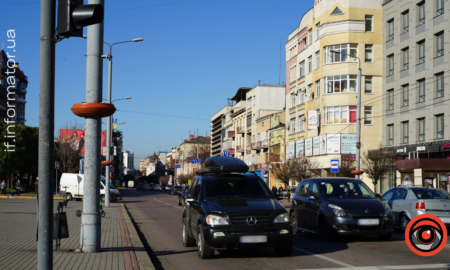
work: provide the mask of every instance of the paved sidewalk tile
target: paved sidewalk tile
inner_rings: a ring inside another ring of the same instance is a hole
[[[102,220],[102,227],[101,231],[102,235],[101,245],[102,251],[99,253],[75,253],[74,250],[80,247],[80,230],[81,218],[75,216],[76,210],[82,210],[82,201],[70,201],[64,210],[67,214],[70,238],[61,240],[61,251],[53,252],[53,269],[75,270],[82,269],[105,269],[103,270],[136,269],[125,267],[124,251],[130,255],[130,246],[123,245],[122,233],[120,223],[121,212],[119,204],[112,203],[110,208],[103,208],[107,214]],[[36,200],[0,200],[0,270],[19,269],[37,269],[37,252],[36,231],[37,209]]]

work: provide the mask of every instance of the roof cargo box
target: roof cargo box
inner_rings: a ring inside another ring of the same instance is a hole
[[[246,172],[250,169],[249,168],[245,162],[237,158],[231,157],[218,156],[214,156],[214,157],[207,158],[205,161],[204,171],[209,172]]]

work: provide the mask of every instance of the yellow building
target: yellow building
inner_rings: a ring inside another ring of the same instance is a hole
[[[302,18],[300,24],[290,35],[286,45],[286,119],[288,126],[288,158],[301,155],[316,159],[320,165],[323,178],[330,175],[330,159],[341,159],[342,154],[356,154],[356,137],[358,73],[358,57],[362,68],[361,89],[361,156],[369,149],[377,148],[381,142],[382,120],[381,116],[382,96],[382,63],[383,45],[382,0],[309,0],[314,5]],[[371,181],[363,175],[363,179],[368,185]]]

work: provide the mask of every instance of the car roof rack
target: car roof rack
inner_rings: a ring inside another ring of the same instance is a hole
[[[243,173],[248,172],[249,168],[247,164],[243,161],[237,158],[231,157],[215,156],[209,158],[205,160],[204,171],[206,173]]]

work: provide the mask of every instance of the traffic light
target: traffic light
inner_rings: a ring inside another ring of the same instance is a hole
[[[83,37],[83,27],[94,24],[101,23],[104,17],[104,10],[101,4],[92,4],[84,5],[82,0],[58,0],[58,8],[57,29],[57,33],[59,38],[68,38],[71,36]]]

